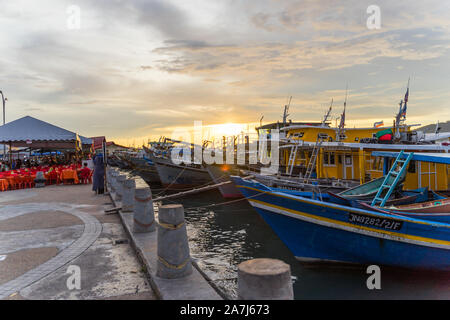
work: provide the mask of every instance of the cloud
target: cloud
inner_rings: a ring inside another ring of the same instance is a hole
[[[197,0],[120,0],[76,1],[81,9],[81,30],[71,31],[66,28],[66,8],[72,1],[43,0],[38,3],[19,0],[2,2],[0,55],[0,82],[9,99],[7,119],[18,118],[30,113],[94,135],[135,136],[156,135],[170,127],[192,125],[194,120],[203,120],[206,124],[226,122],[257,122],[263,113],[266,121],[279,120],[286,97],[293,96],[292,119],[319,120],[333,97],[337,111],[342,103],[346,82],[351,89],[348,118],[353,121],[393,115],[404,92],[406,78],[412,76],[409,114],[411,118],[436,114],[447,107],[448,96],[442,93],[449,87],[450,4],[432,0],[422,3],[406,1],[391,2],[380,0],[382,27],[379,31],[366,29],[367,7],[372,1],[300,1],[276,0],[209,2]],[[104,121],[108,126],[98,125]]]

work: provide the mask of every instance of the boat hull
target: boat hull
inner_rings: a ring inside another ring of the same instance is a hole
[[[360,205],[364,208],[370,209],[378,212],[392,214],[396,214],[417,219],[421,219],[446,223],[450,223],[450,213],[446,212],[411,212],[399,211],[395,209],[387,208],[373,207],[368,204],[363,203]]]
[[[227,172],[223,170],[221,166],[211,165],[207,165],[206,168],[210,176],[215,184],[230,181],[230,176]],[[221,194],[224,198],[242,198],[243,196],[241,192],[231,183],[218,187]]]
[[[200,169],[183,166],[180,166],[169,163],[169,161],[160,161],[152,159],[155,164],[156,169],[162,185],[165,186],[169,186],[174,189],[181,188],[187,188],[207,184],[212,182],[211,178],[208,173],[205,169]]]
[[[448,224],[430,223],[424,221],[377,213],[288,195],[278,192],[274,193],[251,182],[233,178],[238,187],[247,198],[249,202],[282,240],[298,260],[340,262],[364,264],[375,264],[409,268],[430,269],[450,271],[450,229]],[[371,218],[383,227],[362,223],[366,221],[371,222]]]

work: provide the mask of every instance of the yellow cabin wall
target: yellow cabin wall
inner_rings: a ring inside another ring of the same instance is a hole
[[[383,165],[384,159],[380,157],[377,167],[373,168],[373,163],[376,159],[370,155],[372,151],[366,151],[362,150],[350,152],[350,151],[325,151],[322,148],[319,154],[316,169],[318,174],[318,178],[327,178],[344,179],[344,167],[345,155],[351,155],[352,161],[352,167],[346,167],[346,179],[359,180],[360,184],[383,176]],[[416,189],[422,187],[429,187],[430,190],[449,190],[450,182],[448,178],[450,175],[450,166],[443,164],[436,164],[432,163],[415,161],[415,172],[408,171],[404,183],[404,190]],[[326,152],[329,154],[332,152],[335,154],[335,165],[324,164],[324,153]],[[421,171],[419,180],[419,168]],[[340,156],[344,157],[339,161]]]
[[[324,133],[331,137],[333,141],[336,141],[337,129],[338,128],[306,127],[305,128],[293,129],[287,131],[287,136],[293,139],[298,139],[309,142],[316,142],[318,133]],[[380,131],[387,129],[386,127],[381,127],[377,128],[350,128],[343,130],[346,137],[343,141],[342,139],[341,142],[346,142],[350,143],[359,142],[363,138],[372,138],[374,134]],[[302,134],[301,137],[292,137],[296,134]],[[407,130],[409,131],[409,127]]]
[[[316,166],[317,178],[351,179],[358,180],[361,184],[383,176],[383,165],[384,159],[371,156],[372,150],[327,150],[321,147],[317,160]],[[407,172],[404,184],[404,189],[408,190],[428,186],[430,190],[447,190],[450,186],[449,178],[450,174],[450,166],[442,164],[432,164],[415,161],[416,172]],[[309,142],[315,142],[319,133],[325,133],[335,141],[337,130],[333,128],[306,127],[305,128],[289,130],[288,135],[303,133],[302,137],[290,137],[293,139],[297,139]],[[368,128],[364,129],[350,128],[345,130],[346,139],[341,141],[351,143],[358,142],[363,138],[372,138],[375,133],[387,128]],[[295,163],[296,166],[301,165],[308,166],[310,150],[303,150],[299,148]],[[335,160],[333,164],[324,164],[324,153],[334,153]],[[291,149],[286,149],[284,152],[285,165],[287,166]],[[346,160],[346,155],[351,161],[351,165],[345,167],[346,172],[344,176],[344,164]],[[299,152],[304,152],[304,157],[299,156]],[[422,171],[419,176],[419,169]],[[433,173],[428,174],[429,170]],[[408,127],[407,131],[411,131]]]

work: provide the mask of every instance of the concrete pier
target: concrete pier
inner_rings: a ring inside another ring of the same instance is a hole
[[[290,266],[282,261],[274,259],[261,258],[246,261],[238,265],[238,299],[245,300],[293,300],[293,288],[291,278]]]
[[[105,195],[93,194],[91,184],[79,184],[75,185],[49,185],[44,188],[22,189],[0,192],[0,300],[56,300],[153,299],[157,298],[149,286],[145,273],[141,272],[142,266],[130,244],[126,243],[115,243],[127,238],[127,234],[118,215],[104,215],[104,209],[113,206]],[[77,288],[76,281],[68,281],[76,272],[78,266],[80,271],[81,283]]]
[[[208,281],[196,267],[192,268],[192,261],[189,262],[192,272],[184,277],[173,279],[160,278],[156,273],[159,261],[158,256],[158,232],[133,232],[134,222],[134,212],[124,212],[119,209],[119,215],[131,241],[131,243],[141,261],[144,265],[152,288],[159,298],[165,300],[223,300],[222,296],[214,289]],[[113,201],[113,206],[118,208],[122,205],[120,201],[115,201],[115,196],[113,192],[110,196]],[[136,184],[141,185],[144,181],[137,181]]]
[[[157,253],[158,257],[157,276],[162,278],[171,279],[184,277],[192,273],[192,267],[184,215],[184,209],[182,205],[178,204],[170,204],[159,207],[158,245],[158,249]]]
[[[123,184],[122,208],[123,212],[131,212],[134,210],[135,194],[136,184],[134,179],[126,179]]]
[[[154,212],[152,197],[151,191],[149,187],[135,189],[134,198],[133,221],[133,232],[137,233],[144,232],[152,232],[156,230],[156,226]],[[122,203],[122,207],[123,209],[123,201]],[[127,212],[123,210],[121,211]]]

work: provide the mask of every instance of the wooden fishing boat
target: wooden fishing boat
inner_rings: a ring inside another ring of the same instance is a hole
[[[391,206],[387,207],[388,209],[393,210],[397,212],[420,213],[450,213],[450,198],[445,198],[447,199],[433,200],[429,201],[420,203],[416,203],[403,205]]]
[[[386,206],[394,206],[426,201],[428,200],[428,195],[429,191],[427,187],[419,188],[415,190],[403,191],[398,192],[391,198],[386,202]],[[355,207],[361,207],[360,203],[366,203],[368,204],[373,200],[369,198],[365,200],[355,199],[350,199],[339,195],[329,191],[326,192],[331,196],[331,202],[338,203]]]
[[[150,160],[154,163],[161,183],[165,187],[169,187],[172,189],[183,189],[212,183],[212,180],[207,170],[200,165],[190,164],[192,165],[180,164],[181,165],[175,164],[169,159],[149,155]]]
[[[234,171],[236,175],[236,170],[233,166],[224,164],[225,165],[206,165],[206,169],[211,177],[215,184],[230,181],[229,176],[230,178],[230,171]],[[224,198],[241,198],[243,197],[239,190],[231,183],[218,187],[220,192]]]
[[[347,206],[307,198],[289,193],[276,191],[253,180],[246,180],[232,175],[232,180],[249,202],[281,239],[299,261],[312,262],[338,262],[385,265],[418,269],[430,269],[442,271],[450,271],[450,224],[409,217],[390,213],[382,213],[372,209],[364,210]]]
[[[411,205],[399,206],[380,207],[376,206],[371,206],[366,203],[361,203],[361,207],[370,210],[376,211],[376,212],[393,214],[415,218],[447,223],[450,223],[450,199],[446,199],[446,203],[442,203],[443,200],[436,200],[428,201],[424,203],[420,203]],[[414,206],[415,205],[423,205],[422,211],[415,211],[421,209],[410,209],[402,210],[402,207]],[[436,205],[430,205],[430,203],[436,203]],[[432,206],[434,208],[429,208]]]
[[[372,200],[385,180],[385,177],[380,177],[364,184],[351,188],[337,194],[341,197],[351,200]],[[404,179],[404,175],[398,183],[398,188],[401,188],[401,183]],[[389,177],[389,183],[393,183],[394,177]]]

